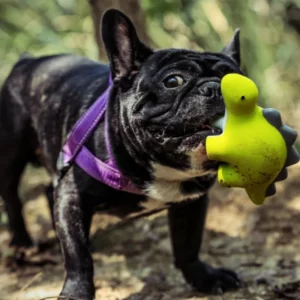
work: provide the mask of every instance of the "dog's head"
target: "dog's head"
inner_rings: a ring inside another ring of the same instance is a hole
[[[216,171],[217,163],[208,160],[205,151],[205,140],[207,136],[218,133],[210,124],[224,113],[224,105],[220,89],[220,82],[223,76],[229,73],[240,73],[239,33],[237,30],[232,40],[220,53],[200,52],[178,49],[170,49],[154,51],[147,47],[139,40],[134,27],[130,20],[123,14],[116,10],[109,10],[104,15],[102,25],[102,35],[109,59],[112,73],[114,80],[114,84],[108,112],[112,121],[110,129],[113,147],[115,149],[117,161],[126,175],[132,178],[137,183],[143,183],[141,178],[145,178],[149,185],[147,189],[149,196],[160,199],[166,196],[153,185],[178,182],[182,192],[182,182],[196,182],[197,178]],[[198,196],[198,189],[189,184],[190,193],[171,194],[175,201]]]

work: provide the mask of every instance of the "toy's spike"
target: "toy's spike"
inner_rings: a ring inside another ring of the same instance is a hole
[[[288,173],[286,168],[284,167],[280,172],[276,178],[274,182],[282,181],[286,179],[288,177]]]
[[[296,149],[293,147],[289,149],[286,162],[285,167],[286,167],[290,166],[299,162],[300,158],[300,156]]]
[[[300,156],[299,154],[293,146],[294,142],[295,143],[297,136],[297,132],[293,129],[290,127],[286,125],[283,125],[280,129],[280,131],[286,143],[288,152],[286,162],[284,167],[286,167],[290,166],[299,162]]]
[[[278,110],[271,108],[264,108],[263,110],[263,114],[265,118],[266,118],[268,122],[278,129],[280,129],[282,126],[282,122],[280,112]]]
[[[288,148],[289,148],[295,143],[297,136],[297,132],[293,129],[290,127],[286,125],[283,125],[280,129],[280,131],[283,137],[284,138]]]
[[[283,124],[281,118],[280,113],[276,109],[270,108],[263,109],[263,114],[267,121],[279,130],[283,137],[285,141],[287,149],[287,156],[285,164],[280,172],[272,184],[268,188],[266,196],[271,196],[272,192],[276,193],[276,189],[274,183],[280,181],[285,180],[288,176],[286,167],[290,166],[299,162],[300,157],[298,153],[293,146],[296,140],[297,136],[297,132],[289,126]]]
[[[276,194],[276,188],[274,183],[272,183],[268,188],[266,192],[266,197],[272,196]]]

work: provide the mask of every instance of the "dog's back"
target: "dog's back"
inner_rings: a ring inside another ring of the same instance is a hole
[[[20,58],[12,70],[5,83],[1,92],[0,101],[0,138],[1,142],[0,153],[4,157],[8,151],[8,144],[12,144],[13,148],[21,146],[23,152],[28,152],[28,160],[34,160],[36,148],[42,149],[43,154],[47,157],[47,148],[51,148],[52,157],[46,158],[52,161],[46,165],[53,169],[55,164],[56,157],[68,132],[77,119],[96,98],[104,91],[109,67],[82,57],[71,55],[55,55],[36,58],[27,55]],[[24,150],[25,144],[28,149]]]

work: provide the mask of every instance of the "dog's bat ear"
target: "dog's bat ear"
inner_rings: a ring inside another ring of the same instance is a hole
[[[102,37],[110,64],[113,77],[121,78],[127,76],[129,76],[135,73],[139,70],[140,66],[153,52],[153,51],[142,43],[139,39],[133,24],[129,18],[121,12],[115,9],[109,9],[104,14],[102,20]]]
[[[230,57],[236,64],[240,66],[240,29],[236,29],[233,36],[232,40],[229,43],[221,52],[226,55]]]

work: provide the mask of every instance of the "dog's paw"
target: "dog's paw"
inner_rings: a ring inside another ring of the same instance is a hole
[[[220,268],[214,268],[200,261],[197,261],[181,269],[186,280],[190,284],[194,287],[197,291],[210,294],[219,294],[226,291],[238,289],[241,285],[241,281],[235,272],[226,269]]]

